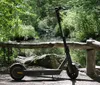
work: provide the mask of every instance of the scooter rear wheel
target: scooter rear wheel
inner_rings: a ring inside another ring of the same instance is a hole
[[[78,76],[78,72],[79,74],[78,69],[76,66],[77,65],[72,65],[72,71],[69,70],[67,66],[67,68],[66,71],[69,77],[73,80],[77,78]]]
[[[10,75],[14,80],[19,81],[25,76],[23,70],[24,72],[25,68],[23,65],[16,63],[18,64],[13,64],[10,68]]]

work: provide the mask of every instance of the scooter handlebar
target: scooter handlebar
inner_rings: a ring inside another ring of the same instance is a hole
[[[59,6],[57,7],[48,9],[51,10],[67,10],[71,8],[71,7]]]

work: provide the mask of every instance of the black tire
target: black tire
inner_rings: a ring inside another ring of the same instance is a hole
[[[25,76],[23,70],[24,72],[25,68],[23,65],[19,64],[13,64],[10,68],[10,75],[14,80],[18,81],[23,80],[21,79]],[[18,72],[19,72],[19,73],[18,74]]]
[[[72,72],[69,71],[68,66],[66,70],[66,71],[68,75],[71,79],[71,80],[75,80],[78,76],[79,72],[77,67],[74,65],[72,65]]]

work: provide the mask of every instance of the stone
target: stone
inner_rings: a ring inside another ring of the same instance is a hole
[[[61,57],[56,54],[45,54],[41,56],[37,56],[25,57],[27,58],[20,56],[19,55],[16,59],[16,61],[24,64],[27,66],[32,66],[37,65],[35,66],[40,66],[48,68],[57,68],[62,61],[63,59],[63,57]]]

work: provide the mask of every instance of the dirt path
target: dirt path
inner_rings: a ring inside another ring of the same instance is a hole
[[[8,74],[4,74],[0,75],[0,85],[100,85],[100,80],[99,82],[95,81],[86,75],[85,73],[81,72],[80,72],[78,77],[75,81],[71,81],[69,77],[67,75],[65,71],[63,71],[60,75],[54,76],[53,76],[55,79],[54,81],[52,77],[52,76],[48,76],[48,78],[42,77],[26,77],[28,76],[24,77],[24,79],[22,81],[18,82],[14,81]]]

